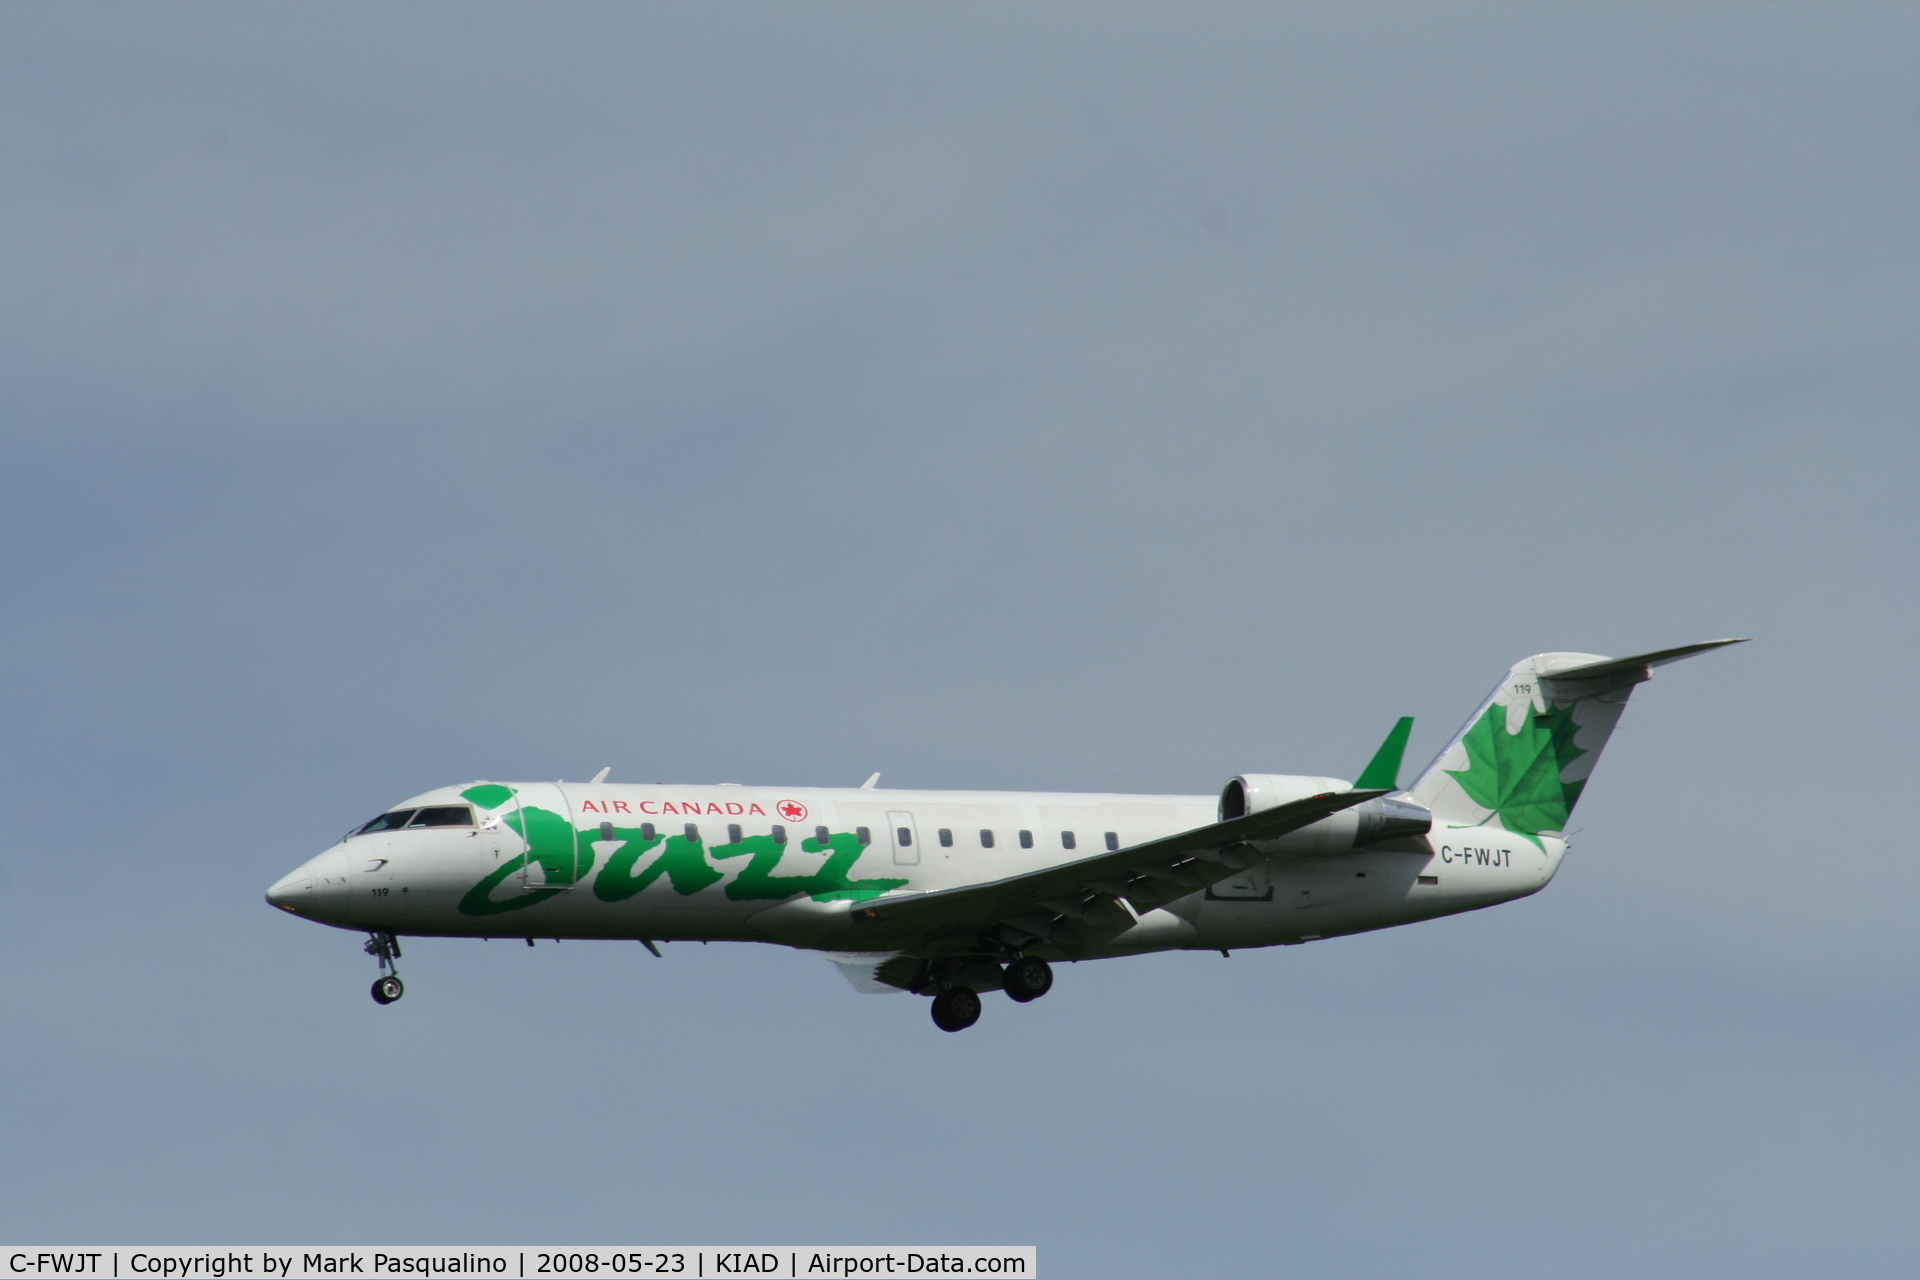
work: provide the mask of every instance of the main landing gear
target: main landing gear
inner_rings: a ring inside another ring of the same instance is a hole
[[[386,932],[374,932],[364,946],[365,952],[376,957],[383,974],[372,983],[371,996],[376,1003],[383,1005],[392,1004],[404,995],[404,985],[397,975],[397,960],[402,955],[397,936]]]
[[[979,1020],[982,1006],[978,993],[970,986],[955,984],[941,990],[933,997],[931,1013],[935,1025],[944,1032],[955,1032],[969,1027]],[[1022,956],[1010,961],[1001,973],[1001,986],[1009,998],[1020,1003],[1030,1002],[1047,993],[1053,982],[1051,967],[1046,961],[1036,957]]]
[[[957,986],[941,991],[932,1000],[932,1017],[936,1026],[947,1032],[956,1032],[972,1025],[978,1020],[982,1007],[978,994],[969,987]]]
[[[1022,1003],[1038,999],[1049,991],[1053,982],[1051,967],[1046,961],[1036,957],[1019,957],[1007,965],[1003,977],[1003,989],[1010,999]]]

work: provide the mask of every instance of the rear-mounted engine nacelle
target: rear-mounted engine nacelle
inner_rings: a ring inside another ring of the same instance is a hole
[[[1356,830],[1353,843],[1356,848],[1389,840],[1426,835],[1432,828],[1432,813],[1426,807],[1403,796],[1387,795],[1365,802],[1350,811],[1356,816]]]
[[[1335,854],[1391,840],[1425,835],[1431,828],[1431,813],[1423,806],[1402,795],[1382,796],[1331,816],[1270,844],[1275,852],[1307,856]],[[1352,784],[1336,777],[1248,774],[1232,778],[1220,794],[1219,820],[1226,821],[1327,792],[1349,790]]]
[[[1328,792],[1348,790],[1352,784],[1339,778],[1314,776],[1247,774],[1231,779],[1222,792],[1219,805],[1219,820],[1225,821]]]

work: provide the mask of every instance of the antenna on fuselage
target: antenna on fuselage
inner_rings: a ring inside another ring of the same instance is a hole
[[[602,768],[590,781],[594,784],[598,784],[604,782],[609,775],[611,766],[607,766]]]
[[[866,790],[870,790],[874,789],[881,775],[880,772],[875,772],[861,785],[860,789]]]

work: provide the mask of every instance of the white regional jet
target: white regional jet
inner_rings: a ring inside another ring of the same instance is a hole
[[[1028,1003],[1051,989],[1051,964],[1174,949],[1213,950],[1296,944],[1465,912],[1533,894],[1549,882],[1567,852],[1566,821],[1634,687],[1660,665],[1740,641],[1720,640],[1619,659],[1568,653],[1537,654],[1518,663],[1410,788],[1396,782],[1412,719],[1401,719],[1354,784],[1333,777],[1248,774],[1231,779],[1219,796],[877,790],[877,774],[859,789],[652,785],[545,783],[478,782],[423,793],[366,823],[268,889],[267,902],[296,916],[368,934],[380,971],[371,994],[382,1005],[401,998],[399,936],[635,939],[654,954],[664,940],[768,942],[826,953],[860,990],[931,995],[934,1024],[955,1032],[978,1020],[983,990]]]

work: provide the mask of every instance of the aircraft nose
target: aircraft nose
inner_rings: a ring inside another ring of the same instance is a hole
[[[303,865],[274,883],[266,892],[266,901],[273,906],[297,915],[313,897],[311,863]]]

